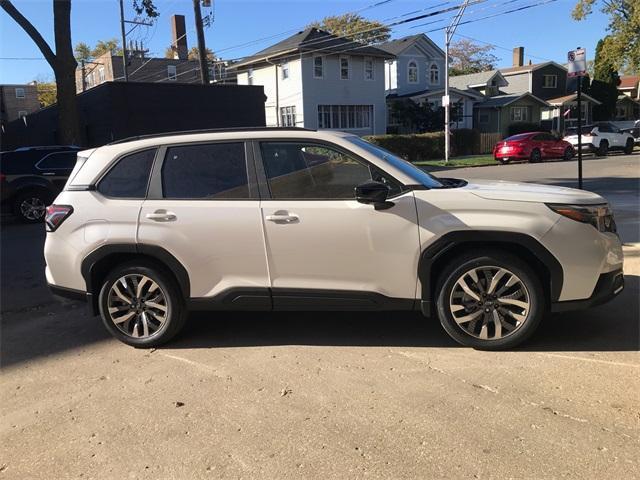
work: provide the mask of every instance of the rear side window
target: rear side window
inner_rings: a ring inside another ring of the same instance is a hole
[[[218,143],[213,144],[188,145],[168,148],[162,169],[163,198],[180,199],[250,199],[244,143]]]
[[[151,170],[156,150],[151,149],[138,152],[122,157],[117,163],[98,184],[97,190],[104,195],[109,197],[142,199],[145,198]]]
[[[72,170],[76,162],[77,152],[73,151],[74,152],[66,152],[52,153],[43,158],[36,166],[41,170]]]

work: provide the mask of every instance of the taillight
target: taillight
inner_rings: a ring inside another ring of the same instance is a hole
[[[5,174],[1,173],[0,174],[0,181],[5,181],[6,177]]]
[[[48,232],[52,232],[56,230],[73,212],[73,207],[68,205],[51,205],[46,208],[46,215],[45,219],[46,229]]]

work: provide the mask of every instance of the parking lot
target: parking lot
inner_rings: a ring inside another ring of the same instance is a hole
[[[44,282],[43,227],[3,222],[1,234],[2,326],[1,433],[0,478],[179,478],[350,478],[640,478],[640,376],[639,341],[640,255],[639,190],[640,154],[584,159],[585,187],[605,195],[613,205],[626,249],[626,288],[615,301],[588,311],[553,315],[546,320],[531,342],[512,352],[482,352],[457,346],[434,319],[425,319],[418,313],[218,313],[194,315],[177,341],[157,350],[135,350],[110,338],[98,319],[87,316],[81,304],[60,304],[50,296]],[[513,165],[435,172],[447,176],[531,181],[575,187],[576,161]]]

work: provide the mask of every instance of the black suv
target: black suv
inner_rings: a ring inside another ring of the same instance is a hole
[[[75,164],[79,147],[67,146],[48,146],[44,147],[26,147],[0,153],[0,193],[3,212],[16,214],[23,221],[33,223],[42,221],[45,214],[45,207],[50,204],[64,186]]]

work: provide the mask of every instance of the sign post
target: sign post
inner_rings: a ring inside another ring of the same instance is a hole
[[[583,189],[582,156],[582,105],[581,101],[582,79],[586,74],[586,53],[585,49],[578,47],[577,49],[568,52],[568,77],[575,77],[577,80],[577,125],[578,147],[578,185],[579,189]]]

